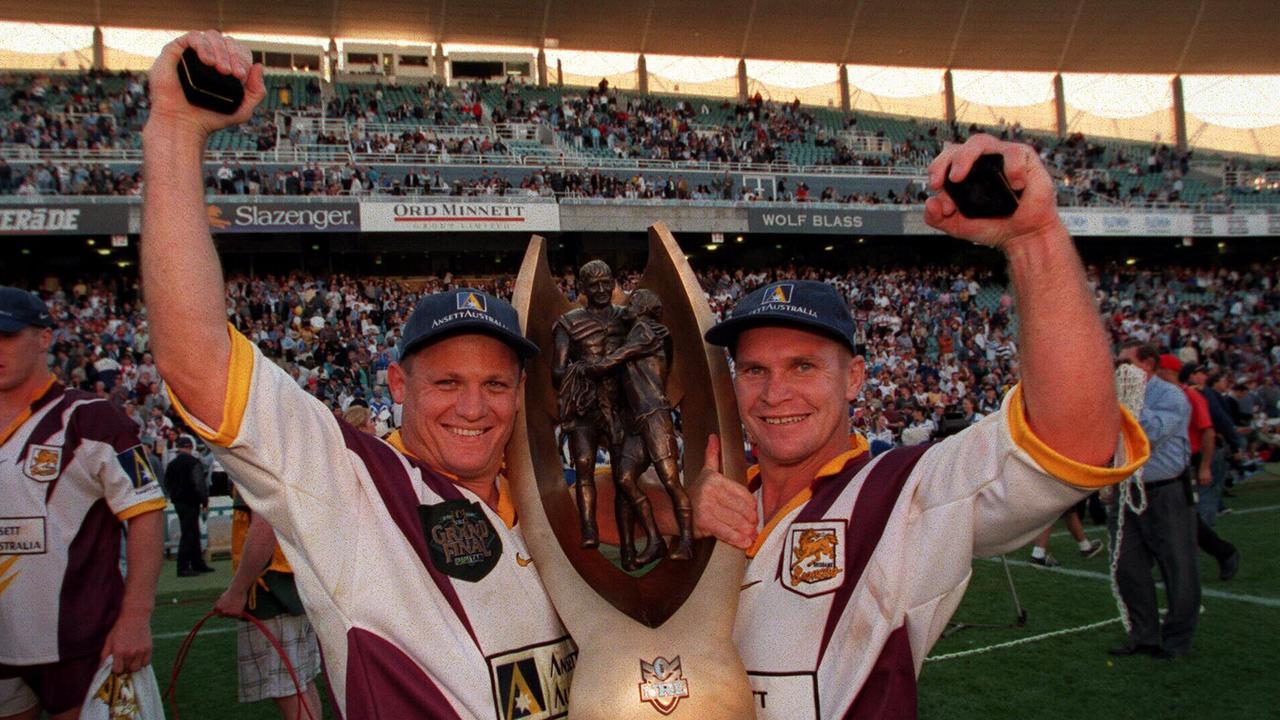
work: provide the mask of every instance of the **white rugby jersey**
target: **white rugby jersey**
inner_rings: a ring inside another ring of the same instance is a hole
[[[165,498],[140,446],[136,424],[107,401],[54,382],[52,376],[25,411],[0,434],[0,665],[34,665],[98,654],[119,613],[124,587],[119,562],[123,521],[167,506]]]
[[[224,423],[216,431],[189,417],[192,426],[211,442],[251,508],[268,519],[294,571],[299,593],[320,641],[336,708],[346,720],[418,718],[552,718],[566,713],[569,685],[578,653],[549,600],[525,544],[503,479],[498,511],[407,454],[394,435],[388,443],[341,422],[234,330]]]
[[[782,507],[762,529],[753,548],[740,595],[734,638],[749,674],[760,720],[816,718],[916,718],[916,677],[924,659],[958,605],[971,578],[971,558],[993,556],[1022,546],[1061,513],[1093,490],[1129,476],[1148,457],[1147,439],[1133,418],[1125,412],[1116,467],[1094,468],[1063,458],[1033,435],[1027,423],[1019,386],[1006,396],[1003,408],[962,433],[935,444],[898,448],[869,461],[865,442],[824,466],[811,486]],[[760,502],[758,469],[752,468],[752,485]]]

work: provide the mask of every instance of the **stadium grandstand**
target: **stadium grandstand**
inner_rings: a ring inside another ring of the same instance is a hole
[[[978,560],[957,627],[981,628],[942,637],[920,675],[920,717],[1267,717],[1280,705],[1264,639],[1280,626],[1280,552],[1273,519],[1280,497],[1280,55],[1274,51],[1280,4],[1263,0],[863,2],[703,0],[694,14],[684,2],[492,1],[480,4],[396,0],[167,3],[156,0],[24,3],[0,0],[0,283],[36,291],[57,321],[49,367],[60,381],[115,403],[133,420],[157,471],[172,457],[178,437],[190,432],[153,365],[138,264],[143,212],[142,130],[149,118],[147,69],[163,45],[187,29],[216,28],[243,41],[265,68],[266,98],[246,124],[212,134],[203,162],[207,217],[226,275],[227,316],[232,325],[335,414],[366,405],[380,435],[400,426],[387,378],[404,322],[421,297],[468,286],[510,299],[530,234],[546,236],[555,280],[571,301],[580,297],[576,268],[596,257],[614,266],[622,293],[635,291],[646,262],[646,228],[661,220],[673,230],[717,318],[752,290],[782,278],[820,280],[839,290],[856,322],[868,383],[850,413],[850,430],[894,446],[915,444],[991,413],[1019,378],[1018,317],[1002,256],[935,232],[923,219],[929,165],[945,147],[981,133],[1032,146],[1054,179],[1060,215],[1076,242],[1110,340],[1152,343],[1184,363],[1208,366],[1246,443],[1226,469],[1234,492],[1217,527],[1243,550],[1246,566],[1229,585],[1203,557],[1205,593],[1195,655],[1160,668],[1108,662],[1105,651],[1122,632],[1104,558],[1082,559],[1065,533],[1051,536],[1063,566],[1042,572],[1010,554],[1007,566]],[[217,572],[176,580],[167,560],[153,623],[155,669],[164,686],[183,637],[229,583],[230,499],[214,497],[204,528],[205,549]],[[237,707],[234,633],[228,620],[196,644],[180,696],[185,714],[199,718],[275,718],[269,703]],[[1008,625],[1009,593],[1032,614]],[[170,509],[165,547],[176,551],[178,519]],[[1096,516],[1084,531],[1101,540],[1107,532]]]

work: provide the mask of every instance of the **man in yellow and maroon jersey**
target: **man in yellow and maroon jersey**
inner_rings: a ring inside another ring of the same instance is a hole
[[[151,662],[150,618],[161,560],[163,494],[146,460],[135,423],[107,401],[57,383],[46,362],[54,323],[43,301],[26,291],[0,286],[0,720],[34,720],[43,711],[55,720],[75,718],[101,660],[112,655],[115,672],[136,671]],[[128,578],[122,578],[119,562],[121,530],[128,524]]]

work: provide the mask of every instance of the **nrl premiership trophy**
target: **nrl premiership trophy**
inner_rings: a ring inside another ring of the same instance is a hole
[[[701,337],[713,320],[702,290],[670,232],[661,223],[650,228],[650,259],[638,289],[625,304],[615,304],[615,283],[609,267],[599,260],[586,263],[577,280],[586,305],[572,305],[562,294],[549,270],[543,238],[532,238],[516,285],[514,301],[527,337],[543,350],[528,366],[525,400],[506,457],[525,538],[547,590],[579,649],[569,703],[569,720],[624,720],[672,716],[709,720],[754,717],[752,693],[731,637],[745,559],[740,551],[710,539],[692,540],[693,516],[685,486],[703,468],[707,437],[714,432],[721,437],[725,475],[742,478],[741,434],[729,372],[721,349],[706,345]],[[650,498],[642,488],[651,475],[660,483],[677,525],[670,543],[659,530]],[[599,512],[612,512],[619,536],[617,565],[600,552]],[[596,452],[603,447],[610,456],[609,474],[598,479],[615,489],[612,508],[597,508]],[[572,490],[565,481],[556,430],[567,440],[576,477]],[[684,441],[682,458],[672,413],[678,410]],[[636,527],[643,533],[643,547],[636,547]]]

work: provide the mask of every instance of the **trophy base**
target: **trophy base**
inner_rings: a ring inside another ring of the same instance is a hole
[[[606,644],[589,644],[580,649],[570,694],[568,720],[659,720],[665,717],[704,720],[742,720],[754,717],[753,697],[744,671],[733,647],[722,648],[720,653],[706,646],[699,637],[672,644],[669,633],[621,633],[632,637],[617,638]]]

